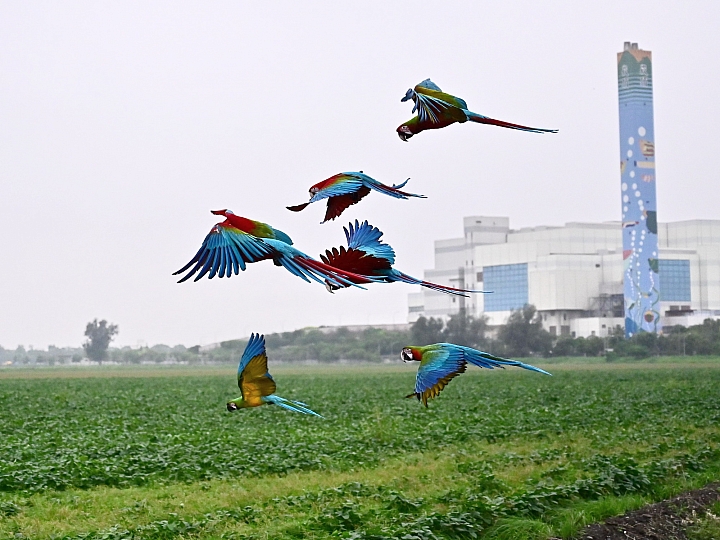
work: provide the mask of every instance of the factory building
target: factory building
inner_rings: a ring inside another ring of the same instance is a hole
[[[652,54],[627,41],[617,57],[617,77],[619,105],[621,221],[600,223],[569,223],[561,227],[538,227],[510,230],[508,217],[464,217],[464,238],[435,241],[435,269],[425,271],[425,280],[462,288],[481,289],[493,293],[459,298],[428,290],[410,295],[408,321],[413,322],[421,316],[446,318],[463,310],[468,314],[487,316],[491,325],[503,325],[512,311],[528,304],[535,305],[542,318],[544,327],[552,334],[580,337],[605,336],[619,325],[628,337],[640,332],[661,332],[664,326],[700,324],[706,318],[720,318],[720,220],[694,220],[671,223],[658,223],[656,188]]]
[[[468,298],[454,297],[426,289],[409,295],[408,322],[413,322],[421,316],[446,318],[463,310],[474,316],[486,315],[491,325],[504,324],[512,311],[533,303],[542,317],[544,328],[554,335],[587,336],[605,336],[616,326],[624,327],[626,310],[623,280],[628,264],[634,260],[623,251],[623,230],[634,225],[620,222],[590,223],[568,223],[564,226],[543,226],[513,230],[507,217],[472,216],[464,218],[464,237],[435,241],[435,268],[423,272],[426,280],[456,287],[494,291],[490,294],[473,294]],[[700,324],[707,317],[720,318],[720,220],[692,220],[657,224],[659,251],[656,270],[659,275],[659,302],[652,307],[654,317],[660,315],[659,325],[667,326]]]

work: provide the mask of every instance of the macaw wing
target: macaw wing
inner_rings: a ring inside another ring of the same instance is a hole
[[[321,258],[324,263],[335,268],[364,276],[374,276],[378,270],[384,270],[392,268],[390,263],[385,259],[372,256],[360,250],[347,249],[343,246],[339,249],[333,248],[320,255]]]
[[[465,101],[449,94],[429,88],[422,87],[419,85],[415,87],[413,95],[414,107],[412,112],[417,111],[420,122],[440,123],[440,116],[448,116],[456,121],[461,122],[467,121],[467,117],[463,110],[468,108]]]
[[[466,370],[467,365],[461,350],[438,347],[424,351],[416,377],[415,394],[427,407],[427,400],[436,397],[440,392],[452,379]]]
[[[351,222],[348,227],[344,229],[349,249],[359,250],[374,257],[384,259],[388,261],[388,269],[395,261],[395,254],[393,248],[380,240],[383,234],[378,228],[369,224],[367,220],[361,224],[355,219],[355,226]]]
[[[432,82],[430,78],[427,78],[416,85],[415,90],[417,91],[418,88],[424,88],[434,90],[439,92],[443,92],[442,91],[436,84]]]
[[[367,186],[361,185],[357,190],[349,193],[330,197],[327,204],[327,208],[324,222],[334,219],[342,214],[342,212],[350,206],[355,204],[371,192]]]
[[[238,370],[238,385],[240,389],[244,400],[249,401],[253,398],[258,399],[263,396],[267,396],[274,393],[276,389],[275,383],[267,368],[267,358],[265,346],[264,336],[257,334],[252,334],[239,363]]]
[[[197,281],[210,272],[209,278],[211,279],[217,275],[221,277],[230,277],[233,272],[236,276],[240,270],[246,270],[246,263],[256,262],[272,256],[274,249],[261,239],[234,227],[223,224],[216,224],[205,238],[200,248],[194,257],[181,269],[172,274],[177,275],[187,271],[186,275],[177,282],[182,283],[197,273],[194,281]]]
[[[430,81],[431,86],[424,86],[422,82],[416,86],[414,92],[422,95],[431,96],[444,102],[449,105],[457,107],[461,109],[467,109],[467,104],[464,99],[452,95],[444,92],[439,87]]]
[[[358,191],[363,185],[362,179],[350,174],[341,173],[332,178],[333,181],[321,188],[311,197],[310,202],[316,202],[323,199],[347,195]]]

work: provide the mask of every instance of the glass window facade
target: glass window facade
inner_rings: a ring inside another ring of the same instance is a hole
[[[484,295],[484,311],[505,311],[522,308],[528,301],[528,263],[504,265],[488,266],[483,267],[483,274],[484,280],[483,289],[493,293]]]
[[[659,259],[660,301],[691,301],[690,260],[667,260]]]

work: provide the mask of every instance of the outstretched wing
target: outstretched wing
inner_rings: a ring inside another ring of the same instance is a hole
[[[390,265],[394,264],[395,260],[395,254],[393,248],[380,240],[383,234],[378,228],[369,224],[367,220],[360,224],[356,219],[354,225],[351,222],[344,230],[349,249],[359,250],[364,252],[368,255],[387,260]]]
[[[434,347],[423,351],[422,358],[416,377],[415,393],[407,397],[416,396],[427,408],[427,401],[437,396],[440,392],[452,379],[466,370],[467,365],[461,351],[440,347]]]
[[[315,202],[327,198],[336,197],[353,193],[359,190],[363,185],[362,179],[351,173],[339,173],[316,185],[315,187],[319,188],[317,192],[312,196],[310,202]]]
[[[341,215],[348,207],[357,203],[363,198],[370,193],[370,189],[367,186],[361,185],[357,190],[349,193],[330,197],[327,204],[326,214],[323,222],[332,220]]]
[[[383,233],[377,228],[372,226],[366,221],[361,224],[356,219],[354,227],[351,222],[348,227],[344,229],[349,248],[342,247],[338,249],[327,250],[320,258],[330,266],[362,275],[369,276],[376,275],[377,271],[384,270],[390,270],[395,257],[394,250],[388,245],[383,243],[379,240]]]
[[[184,282],[197,273],[194,282],[209,273],[210,280],[217,275],[221,277],[230,277],[233,273],[237,275],[240,270],[246,270],[246,263],[255,262],[270,257],[274,249],[261,239],[234,227],[223,224],[216,224],[205,238],[200,248],[193,258],[181,269],[172,274],[177,275],[189,271],[178,283]]]
[[[238,368],[238,383],[243,399],[248,402],[259,401],[261,397],[270,395],[274,393],[276,389],[275,383],[268,371],[264,336],[259,334],[252,334],[247,346],[241,358]]]
[[[413,112],[417,111],[420,122],[440,123],[440,116],[448,116],[459,122],[464,122],[468,119],[462,109],[467,109],[467,105],[464,100],[443,92],[431,81],[427,79],[414,87],[411,97],[414,103]]]

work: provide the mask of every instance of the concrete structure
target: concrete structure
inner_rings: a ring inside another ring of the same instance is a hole
[[[625,42],[623,52],[617,54],[617,67],[619,104],[621,196],[624,273],[624,292],[625,332],[627,337],[642,331],[657,332],[661,331],[660,296],[661,287],[658,264],[658,233],[655,162],[653,103],[653,83],[651,53],[639,49],[637,43]]]
[[[459,298],[426,289],[409,295],[409,323],[422,316],[446,318],[464,308],[468,314],[488,316],[492,325],[504,324],[511,311],[527,303],[535,305],[542,316],[544,326],[550,333],[580,336],[604,336],[616,326],[625,324],[624,307],[623,276],[628,259],[623,257],[621,222],[591,223],[568,223],[564,226],[544,226],[511,230],[508,217],[473,216],[464,218],[464,238],[435,241],[435,268],[424,272],[424,279],[446,285],[489,290],[495,293]],[[660,301],[657,310],[666,325],[693,324],[705,318],[720,316],[720,220],[693,220],[658,224],[659,253],[657,265],[660,285]]]

